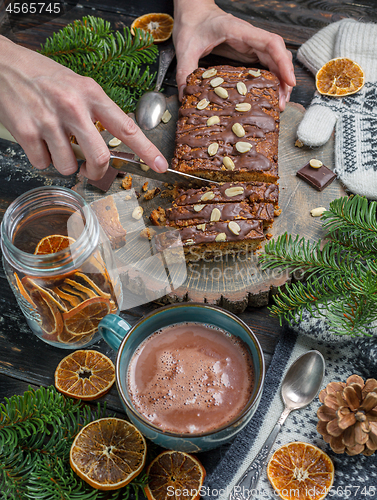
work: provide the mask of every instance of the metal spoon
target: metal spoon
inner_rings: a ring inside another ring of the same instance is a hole
[[[308,405],[312,401],[319,391],[323,379],[325,368],[325,362],[323,356],[317,350],[312,350],[299,357],[289,368],[282,383],[281,392],[285,407],[278,421],[259,452],[241,478],[234,487],[229,497],[232,500],[250,500],[251,496],[251,492],[255,489],[261,473],[266,464],[272,446],[286,419],[292,410],[300,409]]]
[[[141,129],[146,130],[150,130],[156,127],[161,121],[162,116],[166,109],[166,99],[164,95],[159,92],[167,70],[175,54],[174,46],[172,44],[160,51],[159,60],[159,66],[156,84],[154,91],[146,92],[139,100],[136,107],[136,113],[135,111],[136,120]]]

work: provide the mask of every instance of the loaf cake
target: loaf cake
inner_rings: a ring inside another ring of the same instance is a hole
[[[165,209],[160,207],[151,213],[150,218],[154,225],[165,226],[173,229],[158,236],[156,246],[160,249],[183,247],[187,261],[209,259],[230,253],[245,253],[254,252],[265,238],[263,229],[271,226],[275,215],[279,215],[277,182],[278,178],[279,80],[269,71],[224,66],[206,69],[199,68],[188,77],[185,92],[179,112],[176,134],[176,146],[172,164],[173,169],[219,182],[199,188],[174,186],[172,206]]]
[[[185,92],[179,112],[176,133],[176,146],[171,168],[187,173],[218,181],[253,181],[275,183],[278,179],[278,172],[279,88],[278,78],[267,70],[250,70],[244,67],[218,66],[206,70],[199,68],[188,77]]]

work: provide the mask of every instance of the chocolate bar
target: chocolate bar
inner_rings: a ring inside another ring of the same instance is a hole
[[[297,171],[296,175],[302,179],[314,188],[319,191],[324,190],[328,185],[332,183],[336,176],[333,172],[324,165],[319,168],[315,168],[310,165],[310,161],[301,168],[301,169]]]

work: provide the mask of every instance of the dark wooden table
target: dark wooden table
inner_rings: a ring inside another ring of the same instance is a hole
[[[323,26],[346,17],[377,22],[377,13],[374,0],[360,0],[356,3],[333,0],[302,0],[294,1],[270,0],[218,0],[218,4],[224,9],[250,22],[256,26],[280,34],[293,54],[297,84],[290,99],[307,107],[315,90],[313,76],[296,61],[296,52],[300,45]],[[21,394],[30,385],[34,387],[53,385],[53,374],[58,363],[68,352],[49,346],[36,338],[29,329],[2,270],[0,277],[0,400],[15,394]],[[66,24],[85,15],[97,15],[108,19],[116,29],[130,25],[133,19],[142,13],[156,10],[156,3],[149,1],[153,8],[146,2],[145,12],[134,0],[119,2],[112,0],[82,0],[81,4],[68,4],[68,12],[63,16],[38,25],[35,18],[25,19],[9,36],[13,41],[32,49],[37,49],[46,38]],[[45,171],[32,169],[21,147],[0,139],[0,213],[1,219],[10,202],[29,189],[43,185],[56,185],[70,187],[76,184],[76,176],[63,177],[52,167]],[[248,309],[239,316],[256,332],[261,344],[268,364],[281,331],[278,321],[270,316],[267,307],[255,309]],[[133,324],[159,304],[149,304],[121,314],[126,320]],[[173,63],[163,84],[168,94],[176,94],[175,68]],[[122,411],[115,387],[105,398],[110,409]],[[94,346],[114,359],[114,354],[102,340]],[[208,55],[200,64],[207,65],[225,62],[220,58]]]

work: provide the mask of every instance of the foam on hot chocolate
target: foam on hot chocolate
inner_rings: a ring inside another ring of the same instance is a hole
[[[214,327],[197,323],[182,323],[172,325],[154,333],[141,344],[130,363],[128,374],[128,388],[134,407],[148,420],[163,430],[181,433],[200,433],[209,432],[223,426],[239,415],[249,400],[253,390],[254,378],[251,355],[246,344],[233,335]]]

